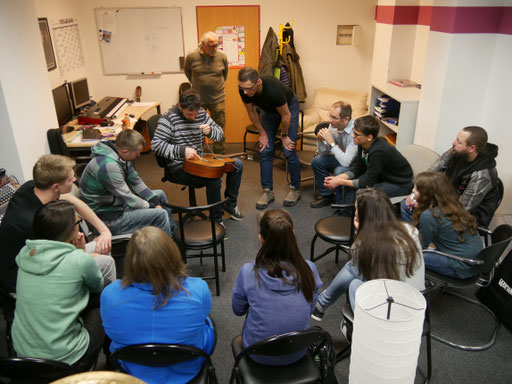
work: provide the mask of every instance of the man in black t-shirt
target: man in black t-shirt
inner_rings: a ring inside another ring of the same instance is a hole
[[[295,148],[297,138],[298,126],[299,104],[297,97],[290,88],[285,86],[277,79],[271,76],[260,76],[254,68],[245,67],[240,70],[238,75],[239,87],[239,92],[246,108],[250,119],[259,132],[260,162],[260,176],[263,194],[256,204],[256,209],[264,209],[274,200],[273,181],[273,158],[275,137],[278,130],[281,125],[281,140],[291,179],[291,188],[283,203],[286,206],[294,206],[300,198],[300,164]],[[260,108],[260,114],[258,114],[256,107]]]

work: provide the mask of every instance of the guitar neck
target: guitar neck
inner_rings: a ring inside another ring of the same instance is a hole
[[[215,154],[213,155],[217,158],[223,159],[226,158],[230,158],[239,156],[246,155],[246,152],[239,152],[237,153],[227,154],[225,155]]]

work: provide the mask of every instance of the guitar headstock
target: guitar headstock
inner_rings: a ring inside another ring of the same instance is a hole
[[[136,102],[140,102],[141,100],[142,90],[141,86],[137,86],[135,91],[136,101]]]

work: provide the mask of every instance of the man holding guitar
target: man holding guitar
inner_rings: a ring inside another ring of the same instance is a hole
[[[208,205],[221,200],[221,178],[211,178],[199,176],[188,173],[183,170],[183,164],[185,160],[200,160],[203,152],[202,146],[205,136],[215,142],[223,140],[224,136],[222,129],[201,107],[199,95],[197,91],[191,89],[183,92],[179,99],[179,103],[164,114],[160,119],[152,141],[152,148],[155,154],[165,159],[172,177],[178,182],[197,188],[205,186]],[[243,171],[243,164],[241,160],[234,158],[233,171],[227,173],[226,187],[224,196],[229,199],[227,204],[222,207],[234,220],[242,220],[244,216],[240,212],[237,206],[237,199]],[[216,221],[222,223],[222,208],[218,208],[214,214]]]

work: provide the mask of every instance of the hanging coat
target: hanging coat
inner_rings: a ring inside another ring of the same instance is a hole
[[[293,47],[288,44],[286,44],[283,48],[282,56],[287,67],[289,80],[291,88],[297,96],[300,102],[304,102],[307,96],[304,80],[300,63],[300,58]]]
[[[278,53],[279,44],[276,35],[271,26],[268,31],[267,36],[263,45],[258,69],[260,76],[267,75],[274,76],[274,69],[276,65],[276,61]]]

